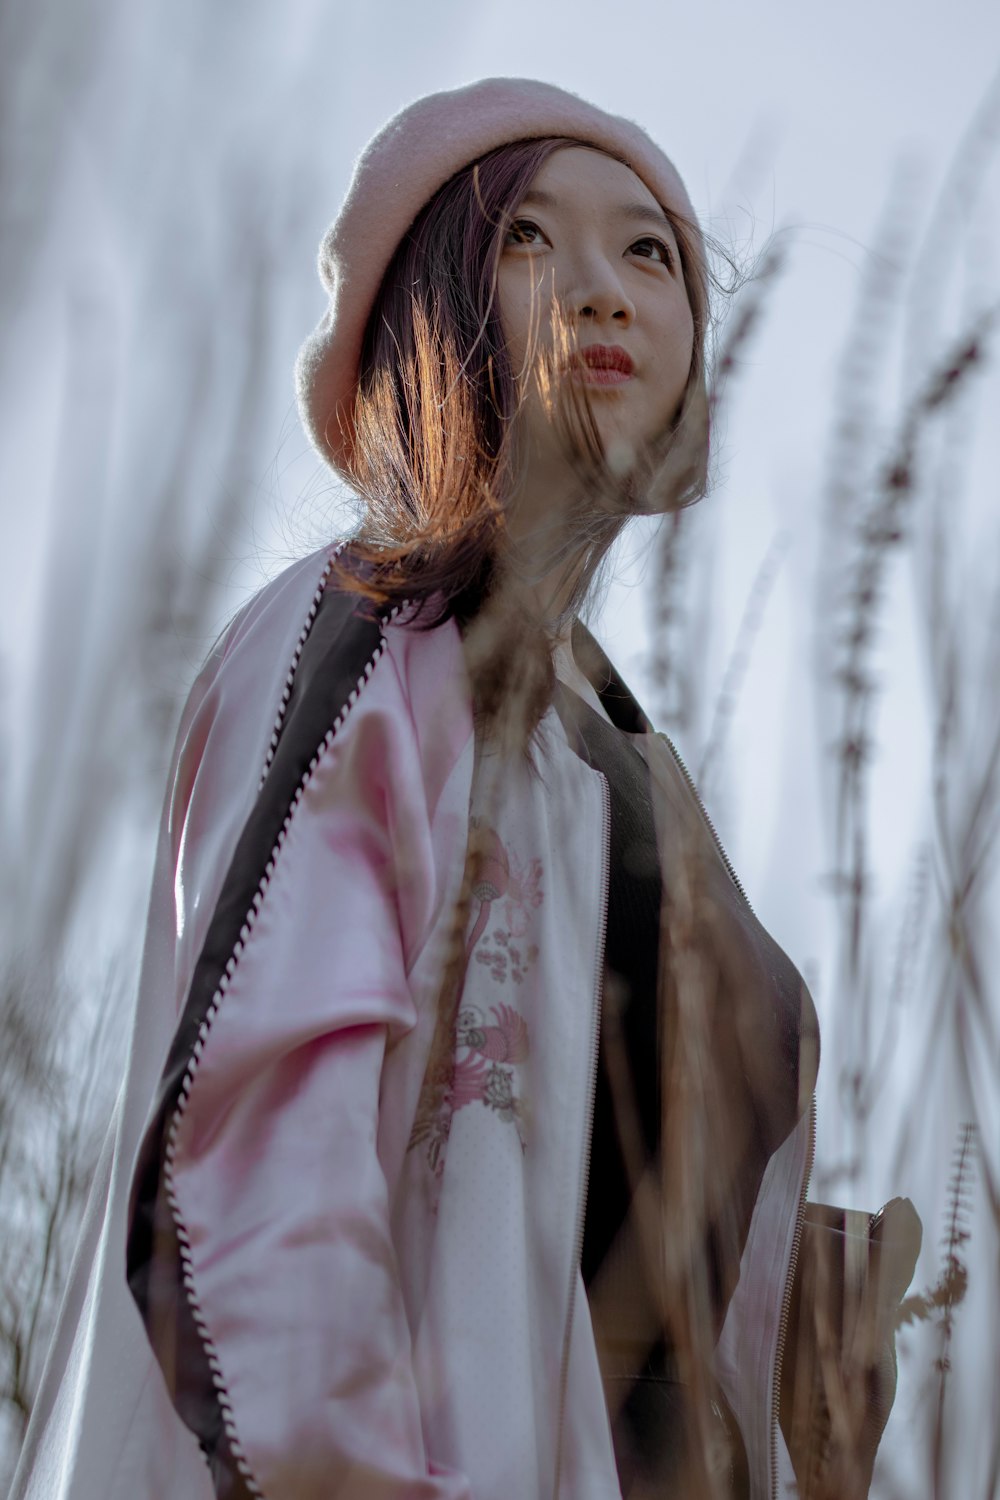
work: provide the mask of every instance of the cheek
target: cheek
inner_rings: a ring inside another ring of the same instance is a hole
[[[531,355],[535,356],[551,347],[553,336],[553,302],[551,285],[531,263],[526,260],[509,266],[501,267],[497,280],[496,300],[500,322],[516,374]]]
[[[689,375],[694,353],[694,324],[690,308],[685,304],[684,309],[677,309],[672,317],[668,319],[662,333],[662,342],[664,375],[666,383],[682,392]]]
[[[688,382],[694,351],[693,320],[688,309],[686,313],[664,320],[658,335],[659,352],[657,378],[649,394],[647,413],[650,434],[661,430],[676,419]]]
[[[515,372],[519,370],[526,354],[531,323],[531,288],[526,276],[501,272],[497,286],[497,303],[501,325]]]
[[[677,361],[683,363],[686,371],[690,366],[693,353],[694,335],[694,319],[688,302],[685,296],[683,304],[673,309],[669,319],[668,338],[674,352],[674,356]]]

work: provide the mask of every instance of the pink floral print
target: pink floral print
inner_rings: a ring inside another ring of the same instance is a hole
[[[425,1143],[430,1167],[438,1177],[443,1169],[444,1150],[455,1112],[478,1102],[516,1129],[522,1150],[526,1150],[525,1111],[517,1087],[517,1069],[529,1056],[528,1026],[519,1011],[505,999],[485,1010],[473,1004],[461,1005],[456,1018],[453,1055],[444,1087],[421,1099],[409,1146]],[[521,861],[494,829],[472,818],[470,832],[476,857],[471,881],[472,923],[466,945],[466,959],[485,969],[491,980],[503,988],[521,984],[538,957],[538,945],[522,941],[529,935],[533,916],[543,901],[541,860],[534,858]],[[491,921],[496,906],[502,901],[502,921]]]

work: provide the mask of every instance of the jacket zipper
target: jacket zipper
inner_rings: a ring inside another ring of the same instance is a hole
[[[577,1282],[582,1251],[589,1172],[603,993],[604,957],[607,921],[610,853],[610,794],[607,778],[599,771],[602,791],[602,845],[601,860],[602,876],[601,901],[595,955],[588,1086],[584,1126],[582,1137],[574,1243],[560,1371],[557,1428],[557,1440],[553,1500],[557,1500],[562,1470],[564,1425],[572,1326]]]
[[[694,781],[686,765],[673,742],[667,734],[660,731],[657,736],[664,740],[684,778],[716,846],[718,852],[736,888],[750,912],[755,915],[745,891],[725,850]]]
[[[786,1277],[777,1337],[771,1389],[770,1414],[770,1500],[777,1500],[777,1439],[779,1420],[780,1386],[792,1292],[804,1228],[806,1200],[815,1155],[816,1135],[816,1107],[814,1098],[810,1107],[809,1136],[805,1169],[797,1207],[796,1224]]]

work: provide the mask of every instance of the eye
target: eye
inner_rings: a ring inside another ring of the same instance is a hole
[[[504,241],[505,245],[524,245],[541,244],[545,242],[545,238],[539,226],[530,220],[521,218],[513,220],[506,233]]]
[[[645,236],[631,243],[629,250],[641,258],[645,258],[660,262],[672,270],[675,260],[674,254],[665,242],[654,236]]]

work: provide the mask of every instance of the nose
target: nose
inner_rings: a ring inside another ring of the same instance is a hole
[[[597,323],[608,323],[623,327],[629,326],[635,317],[635,308],[614,266],[602,256],[588,261],[586,265],[580,267],[572,297],[568,299],[568,304],[579,320]]]

